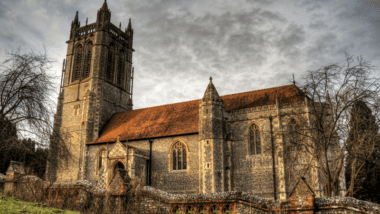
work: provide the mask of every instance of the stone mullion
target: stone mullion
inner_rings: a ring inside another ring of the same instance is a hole
[[[72,53],[73,49],[73,43],[75,42],[71,42],[68,44],[68,48],[66,58],[66,65],[63,86],[67,86],[69,84],[71,76],[72,76],[72,72],[71,71],[73,70],[74,62],[73,64],[74,53]]]

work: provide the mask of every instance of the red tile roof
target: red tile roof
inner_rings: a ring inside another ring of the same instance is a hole
[[[199,109],[199,100],[184,102],[127,111],[114,114],[103,130],[98,140],[87,143],[94,144],[108,142],[115,142],[119,135],[121,141],[143,139],[194,133],[198,133]],[[277,93],[279,103],[293,103],[303,100],[297,94],[302,93],[300,89],[291,85],[265,89],[222,96],[220,97],[224,102],[225,111],[230,111],[240,109],[275,104],[275,97]]]

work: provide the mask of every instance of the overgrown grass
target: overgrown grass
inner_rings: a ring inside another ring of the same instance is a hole
[[[44,213],[48,214],[52,213],[71,214],[79,214],[78,212],[66,210],[62,210],[54,208],[51,208],[44,204],[38,203],[28,202],[22,201],[16,198],[10,196],[2,195],[0,193],[0,213],[2,214],[21,213]]]

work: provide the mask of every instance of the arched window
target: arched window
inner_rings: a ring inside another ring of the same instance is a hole
[[[113,82],[114,72],[114,61],[115,57],[114,56],[115,48],[113,44],[111,44],[109,48],[107,62],[106,76],[106,80]]]
[[[260,131],[257,125],[253,124],[250,127],[249,132],[249,136],[250,150],[250,154],[253,155],[260,155],[261,153],[261,140]]]
[[[101,169],[102,165],[102,155],[99,155],[99,159],[98,162],[99,164],[98,169]]]
[[[92,42],[91,42],[87,44],[86,51],[86,56],[85,67],[83,75],[83,79],[84,79],[90,76],[91,63],[92,55]]]
[[[99,173],[101,168],[102,168],[102,165],[104,168],[104,164],[105,164],[102,158],[104,156],[102,155],[106,153],[106,150],[103,148],[101,148],[97,153],[95,157],[95,173],[97,174]]]
[[[300,145],[299,147],[300,143],[299,127],[294,119],[292,119],[289,123],[289,132],[290,150],[291,152],[295,152],[297,147],[299,151]]]
[[[82,59],[83,53],[83,49],[82,45],[78,45],[76,48],[75,53],[75,57],[74,70],[72,80],[73,81],[79,80],[81,69]]]
[[[116,82],[118,86],[122,86],[123,81],[124,77],[124,67],[125,63],[124,56],[125,55],[123,50],[121,50],[119,54],[118,67],[117,78],[117,82]]]
[[[186,148],[185,147],[182,143],[178,142],[176,143],[175,143],[172,149],[173,154],[172,159],[173,157],[173,170],[178,170],[187,169],[187,162],[186,158],[187,158],[186,152]]]

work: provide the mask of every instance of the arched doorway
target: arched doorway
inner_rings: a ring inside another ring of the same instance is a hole
[[[115,174],[117,169],[125,169],[123,164],[120,162],[118,162],[114,165],[113,174]]]

